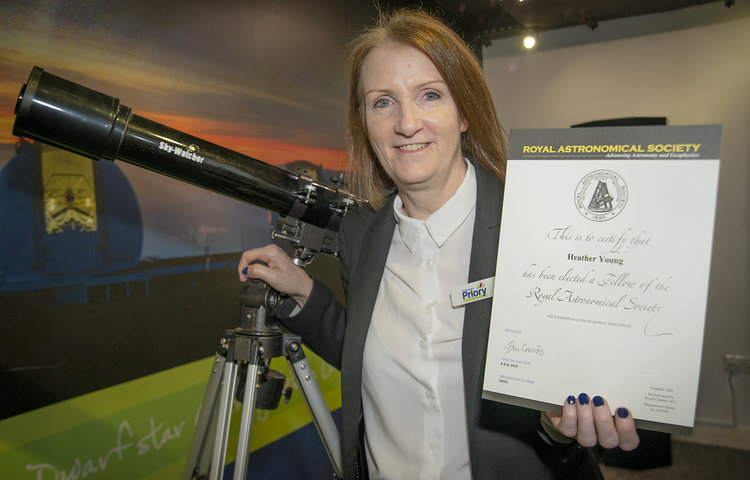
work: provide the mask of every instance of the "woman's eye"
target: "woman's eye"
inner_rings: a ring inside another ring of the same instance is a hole
[[[374,103],[373,107],[376,108],[383,108],[387,107],[390,103],[388,99],[386,98],[378,98]]]
[[[437,100],[441,98],[440,94],[436,92],[432,91],[425,93],[424,98],[427,100]]]

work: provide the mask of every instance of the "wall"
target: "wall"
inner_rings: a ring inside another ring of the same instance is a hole
[[[372,10],[343,0],[274,2],[221,0],[213,2],[83,0],[34,2],[7,0],[0,2],[0,429],[0,478],[179,478],[189,449],[196,417],[221,334],[239,324],[239,284],[235,269],[240,251],[268,243],[273,213],[125,162],[94,161],[12,136],[16,99],[33,66],[119,99],[135,114],[279,167],[304,164],[310,175],[324,182],[344,165],[345,70],[341,53],[350,36],[372,15]],[[289,403],[274,411],[256,411],[252,447],[255,478],[330,478],[330,465],[312,427],[304,432],[311,419],[297,391]],[[338,372],[309,355],[327,405],[334,410],[341,404]],[[317,261],[312,265],[335,279],[338,266]],[[282,462],[277,459],[291,451],[301,452]],[[236,425],[241,413],[236,408],[232,418]],[[279,357],[278,371],[287,367]],[[312,448],[295,448],[307,442]]]
[[[670,125],[722,123],[722,156],[702,362],[696,418],[698,423],[729,425],[733,423],[731,391],[721,362],[725,353],[750,353],[750,248],[750,197],[748,193],[750,174],[750,66],[750,10],[746,4],[727,8],[722,2],[649,16],[604,22],[594,32],[584,26],[539,34],[536,51],[522,51],[519,38],[496,41],[484,50],[484,65],[501,120],[506,128],[562,128],[587,121],[636,116],[666,116]],[[750,428],[750,375],[745,374],[734,377],[739,425]],[[685,232],[687,242],[691,232]]]

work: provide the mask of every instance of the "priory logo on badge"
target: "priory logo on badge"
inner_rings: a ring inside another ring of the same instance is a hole
[[[462,300],[464,303],[476,300],[487,297],[487,284],[481,280],[476,286],[466,289],[462,290]]]
[[[577,210],[585,217],[590,220],[600,222],[610,220],[619,214],[624,208],[628,198],[628,189],[623,179],[617,173],[607,170],[596,170],[583,177],[576,187],[574,200]]]
[[[472,302],[492,298],[494,291],[494,277],[489,277],[484,279],[472,282],[452,289],[450,293],[451,305],[456,308],[464,306]]]

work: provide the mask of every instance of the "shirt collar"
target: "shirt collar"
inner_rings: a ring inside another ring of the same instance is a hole
[[[402,211],[403,203],[399,195],[394,199],[393,209],[400,235],[409,252],[413,252],[423,231],[427,232],[438,247],[441,247],[467,218],[476,205],[476,176],[474,168],[470,161],[464,160],[467,166],[467,170],[463,180],[455,194],[439,209],[423,221],[406,216]]]

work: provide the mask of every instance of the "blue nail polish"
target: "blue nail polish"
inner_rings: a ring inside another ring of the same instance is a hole
[[[242,271],[243,275],[247,275],[247,267],[245,267]]]
[[[589,401],[588,395],[584,393],[580,393],[578,397],[578,400],[581,405],[588,405]]]
[[[569,395],[566,400],[567,403],[571,405],[575,404],[575,402],[576,400],[574,395]]]
[[[625,408],[621,407],[617,409],[617,415],[621,418],[627,418],[629,414],[628,410]]]
[[[597,395],[592,398],[594,406],[598,407],[603,405],[604,403],[604,399],[600,396]]]

